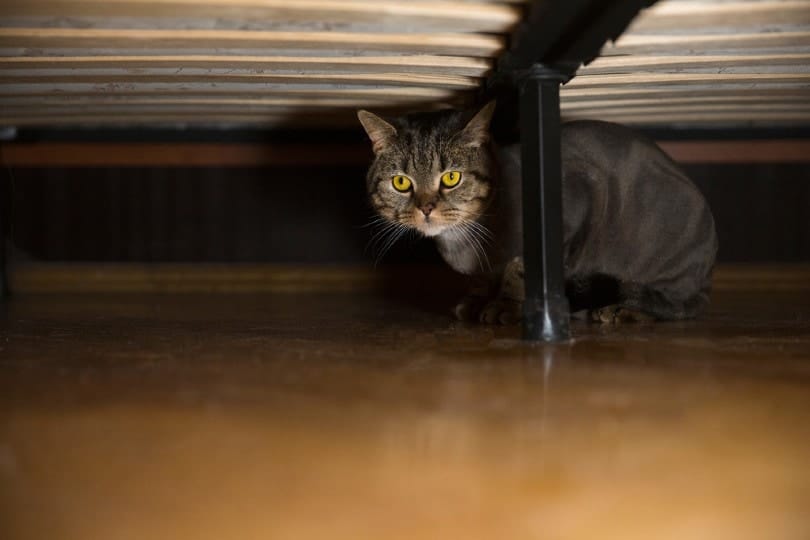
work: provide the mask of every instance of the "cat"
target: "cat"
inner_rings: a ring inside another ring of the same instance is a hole
[[[606,122],[583,120],[564,123],[561,129],[564,270],[571,311],[605,324],[635,321],[688,319],[698,316],[708,305],[712,272],[718,245],[712,213],[698,189],[658,146],[630,128]],[[435,240],[440,255],[455,271],[475,277],[471,292],[453,310],[458,319],[507,324],[521,320],[524,295],[523,282],[520,145],[496,146],[488,129],[496,105],[491,102],[472,115],[458,110],[409,115],[388,121],[368,111],[358,110],[358,117],[372,144],[374,157],[367,174],[367,191],[371,206],[388,226],[411,229]]]

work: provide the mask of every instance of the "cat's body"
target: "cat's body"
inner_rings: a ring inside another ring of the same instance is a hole
[[[610,322],[628,319],[680,319],[694,317],[707,305],[717,244],[712,216],[702,195],[666,154],[649,141],[627,128],[603,122],[582,121],[564,124],[562,131],[563,208],[566,291],[573,310],[588,309],[595,320]],[[435,238],[441,256],[458,272],[482,278],[469,297],[457,306],[456,313],[460,318],[478,318],[486,322],[509,322],[519,319],[523,297],[521,182],[519,146],[494,149],[486,133],[492,107],[486,108],[466,124],[462,115],[439,114],[400,120],[388,129],[375,147],[376,159],[369,172],[369,190],[372,204],[384,218],[418,229]],[[410,192],[385,191],[389,176],[396,174],[414,176]],[[450,170],[459,172],[462,181],[448,189],[440,178]],[[367,118],[363,122],[373,141],[374,133]],[[387,212],[391,201],[398,211]]]

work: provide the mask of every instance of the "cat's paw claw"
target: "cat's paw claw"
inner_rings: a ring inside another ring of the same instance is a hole
[[[503,298],[494,300],[485,306],[481,313],[479,318],[480,322],[487,324],[497,324],[508,325],[515,324],[522,319],[522,302],[512,299]]]

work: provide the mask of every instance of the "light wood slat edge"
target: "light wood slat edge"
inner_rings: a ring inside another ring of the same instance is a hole
[[[312,146],[308,144],[208,143],[17,143],[0,143],[0,164],[9,167],[201,167],[209,166],[241,167],[283,166],[311,162]],[[810,140],[800,139],[717,141],[662,141],[658,144],[679,163],[810,163]],[[327,166],[345,165],[349,166],[364,165],[370,162],[371,155],[367,144],[351,143],[318,144],[319,162]]]
[[[746,54],[710,55],[700,56],[693,55],[619,56],[610,56],[598,58],[588,66],[583,68],[578,72],[578,76],[587,75],[628,73],[639,72],[657,72],[675,69],[721,68],[725,67],[768,66],[798,65],[802,66],[810,64],[810,52],[802,53]]]
[[[138,106],[149,105],[208,106],[210,112],[221,106],[263,107],[286,111],[311,114],[324,108],[331,109],[362,108],[397,107],[401,109],[410,103],[403,103],[394,96],[388,99],[384,95],[371,100],[366,96],[354,97],[322,97],[316,100],[306,97],[301,98],[280,96],[276,97],[263,96],[253,97],[230,97],[226,95],[211,97],[192,95],[177,97],[163,97],[159,96],[143,97],[112,95],[57,95],[44,96],[19,96],[9,97],[5,96],[0,99],[0,109],[25,108],[43,109],[49,107],[68,106],[72,107],[93,106]],[[425,109],[442,109],[441,103],[433,103]]]
[[[290,98],[362,98],[387,100],[396,99],[404,103],[411,101],[445,100],[460,97],[465,94],[456,89],[448,89],[425,87],[384,86],[366,87],[359,85],[347,85],[343,87],[322,85],[275,85],[262,83],[211,83],[207,84],[135,83],[124,86],[101,86],[84,83],[68,83],[60,85],[17,85],[0,83],[0,104],[4,98],[51,97],[136,96],[160,96],[164,97],[181,96],[247,96],[256,97],[283,96]]]
[[[761,33],[714,34],[652,35],[625,33],[613,44],[606,45],[602,50],[602,56],[612,56],[634,54],[682,54],[698,52],[705,54],[715,50],[724,49],[752,49],[782,47],[802,47],[810,44],[810,31],[783,31],[785,32]]]
[[[70,21],[87,25],[113,17],[134,22],[141,18],[152,19],[161,17],[187,21],[183,26],[188,29],[188,22],[200,19],[216,20],[220,26],[225,20],[250,21],[254,25],[263,21],[287,25],[318,23],[332,25],[351,26],[359,23],[380,27],[386,23],[401,27],[409,26],[426,30],[453,28],[456,32],[506,32],[520,21],[522,10],[513,5],[443,1],[429,2],[412,1],[402,2],[363,0],[350,0],[339,2],[330,2],[306,0],[265,0],[261,2],[250,1],[128,0],[124,1],[70,0],[66,2],[55,0],[7,0],[0,12],[0,16],[8,16],[41,19],[50,26]]]
[[[492,61],[488,59],[458,56],[413,55],[329,57],[307,56],[238,56],[202,55],[140,55],[136,56],[106,56],[92,57],[84,56],[56,57],[0,57],[0,69],[102,69],[177,68],[182,67],[208,69],[222,68],[243,69],[307,70],[360,72],[395,71],[411,73],[440,73],[449,75],[484,76],[492,69]]]
[[[782,105],[806,105],[810,103],[810,95],[806,92],[802,93],[798,92],[794,94],[770,95],[766,93],[761,93],[750,95],[726,96],[718,95],[712,96],[668,97],[626,98],[616,97],[612,99],[601,99],[597,98],[585,99],[567,99],[562,105],[562,109],[566,111],[593,110],[604,110],[608,108],[620,108],[642,106],[662,107],[662,99],[666,99],[666,106],[672,108],[684,105],[712,105],[744,107],[750,105],[757,105],[768,104],[778,107]],[[43,100],[42,105],[48,105]]]
[[[21,76],[2,76],[3,84],[36,84],[85,83],[97,85],[148,83],[194,84],[225,83],[313,84],[378,85],[439,88],[473,89],[480,87],[480,79],[466,76],[404,73],[327,73],[323,74],[305,73],[292,74],[274,73],[227,74],[223,73],[181,74],[167,73],[159,75],[138,74],[118,75],[86,75],[80,74],[43,77]]]
[[[316,266],[269,264],[142,264],[130,263],[108,264],[46,263],[27,263],[10,266],[9,279],[11,290],[17,295],[38,294],[136,293],[276,293],[380,291],[384,288],[387,276],[394,274],[411,275],[448,275],[444,267],[396,267],[377,270],[361,265],[320,265]],[[732,290],[767,291],[810,291],[810,264],[799,263],[795,264],[742,264],[720,265],[715,269],[713,290],[717,291]]]
[[[378,33],[312,32],[235,31],[231,30],[160,30],[33,28],[0,28],[0,47],[34,48],[45,47],[77,48],[96,47],[108,50],[131,47],[140,49],[151,48],[185,48],[200,47],[209,48],[226,47],[239,49],[262,48],[292,48],[306,50],[340,50],[385,51],[401,53],[417,53],[477,56],[494,56],[503,49],[504,41],[500,36],[477,34],[402,34]]]
[[[742,96],[758,94],[775,96],[800,93],[805,94],[810,92],[810,81],[795,81],[770,84],[765,81],[752,84],[739,84],[733,83],[709,85],[665,85],[658,87],[625,86],[576,88],[563,87],[561,91],[562,102],[593,99],[616,100],[646,97],[654,97],[662,99],[674,97],[695,96],[715,96]]]
[[[771,82],[810,82],[810,73],[779,72],[781,73],[753,73],[749,74],[727,73],[641,73],[621,74],[587,75],[578,76],[571,80],[565,87],[575,89],[591,87],[606,87],[616,85],[637,85],[695,83],[710,83],[715,84],[728,83]]]
[[[432,17],[446,19],[469,19],[492,20],[503,22],[515,22],[520,18],[521,10],[513,5],[489,2],[464,2],[441,0],[411,0],[407,2],[384,0],[347,0],[335,1],[313,0],[263,0],[259,1],[253,0],[5,0],[6,14],[22,15],[33,14],[44,14],[56,17],[79,13],[83,10],[107,10],[104,15],[108,16],[113,13],[152,14],[154,9],[165,7],[176,9],[190,8],[194,11],[208,9],[233,11],[258,9],[268,13],[283,13],[287,19],[308,21],[326,19],[333,14],[345,14],[347,19],[367,16],[378,18],[382,16],[401,17]],[[53,12],[57,9],[67,10],[63,12]]]
[[[697,100],[738,101],[777,100],[806,100],[810,94],[810,84],[785,85],[779,88],[730,88],[721,86],[717,88],[708,88],[698,91],[688,92],[677,88],[672,90],[643,88],[637,89],[630,88],[568,90],[561,95],[563,106],[570,106],[580,103],[602,103],[609,104],[615,102],[647,102],[661,103],[664,99],[668,103],[679,103]]]
[[[643,11],[637,20],[633,22],[628,30],[630,34],[638,32],[673,31],[684,29],[693,32],[698,29],[707,27],[740,29],[746,27],[759,27],[783,24],[799,24],[810,20],[810,5],[803,0],[795,0],[789,1],[775,1],[707,3],[703,2],[661,2]]]

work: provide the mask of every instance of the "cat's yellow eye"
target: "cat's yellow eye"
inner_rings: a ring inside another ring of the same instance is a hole
[[[410,179],[406,176],[402,175],[396,175],[392,177],[392,184],[395,189],[400,192],[406,192],[411,189],[412,183]]]
[[[444,187],[450,188],[454,187],[459,184],[462,177],[462,173],[458,171],[452,171],[444,173],[441,177],[441,182]]]

